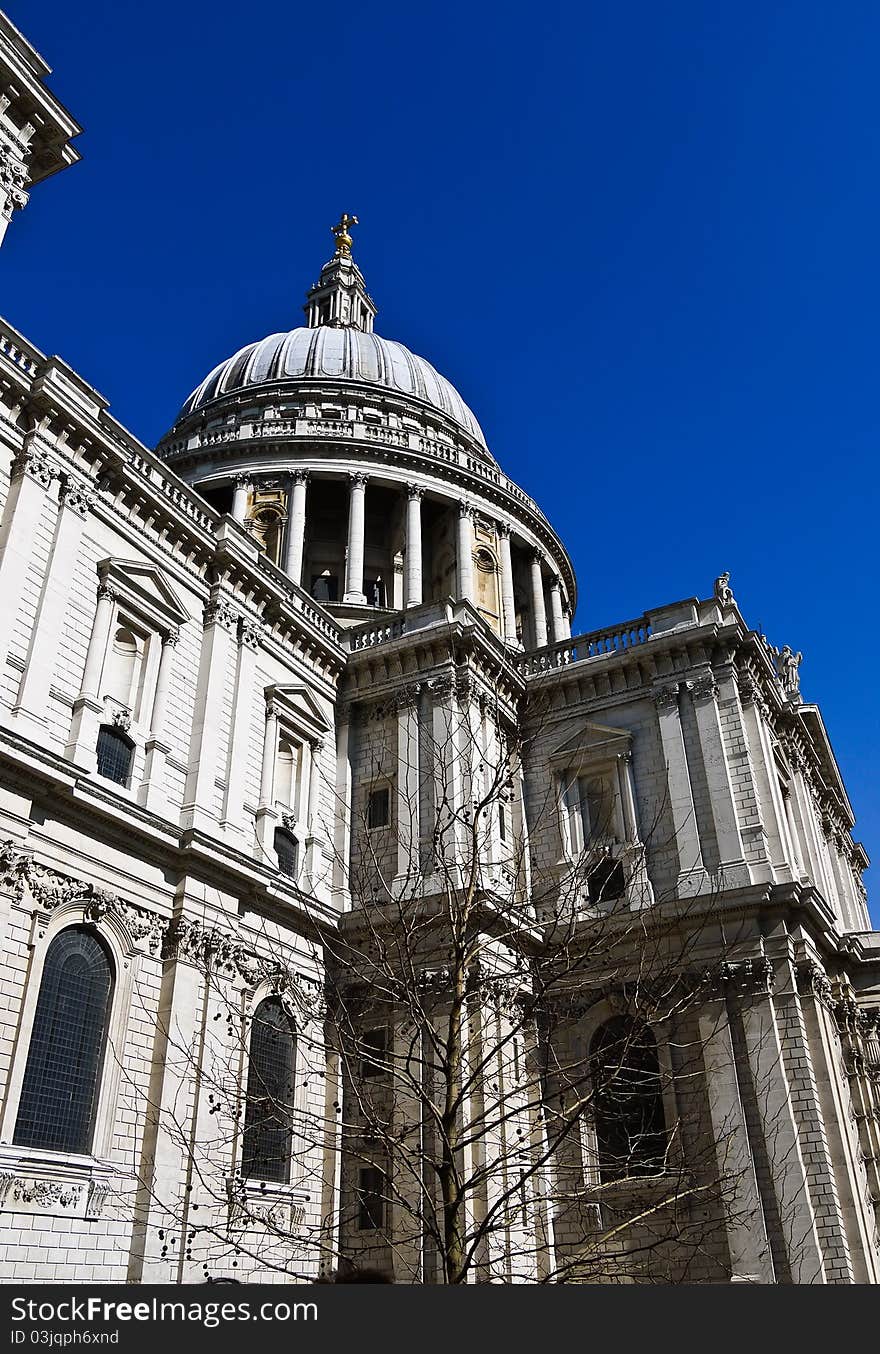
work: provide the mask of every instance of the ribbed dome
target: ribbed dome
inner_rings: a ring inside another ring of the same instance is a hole
[[[485,448],[485,440],[477,420],[453,386],[424,359],[416,355],[401,344],[358,329],[317,326],[275,334],[245,347],[215,368],[187,399],[178,416],[179,420],[224,394],[259,385],[304,378],[342,380],[374,385],[423,402],[455,421],[467,434]]]

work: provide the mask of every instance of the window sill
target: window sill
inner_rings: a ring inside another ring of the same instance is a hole
[[[266,1228],[283,1234],[293,1240],[304,1234],[303,1227],[309,1195],[304,1185],[293,1183],[268,1182],[236,1176],[226,1178],[230,1229],[241,1231]]]

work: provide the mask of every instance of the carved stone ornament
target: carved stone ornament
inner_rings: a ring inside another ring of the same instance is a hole
[[[263,983],[268,985],[272,994],[278,996],[291,1019],[298,1023],[322,1019],[326,1010],[325,997],[321,983],[291,971],[280,961],[260,955],[248,944],[228,933],[193,920],[179,919],[168,925],[162,956],[167,959],[182,959],[219,974],[238,975],[251,990]]]
[[[150,952],[155,954],[159,950],[167,924],[165,920],[96,886],[59,874],[36,862],[30,854],[19,849],[14,841],[8,840],[0,846],[0,887],[8,888],[20,904],[27,888],[38,907],[49,914],[64,903],[77,902],[82,903],[87,920],[98,922],[111,913],[119,918],[135,941],[145,941]]]
[[[714,598],[723,606],[734,605],[734,596],[730,584],[730,572],[724,572],[714,580]]]
[[[407,491],[409,500],[421,501],[424,495],[425,491],[423,487],[415,484],[407,484]]]
[[[652,693],[652,697],[658,710],[664,711],[678,707],[678,688],[677,684],[671,684],[656,688]]]
[[[714,676],[711,672],[705,672],[687,682],[687,687],[694,700],[708,700],[713,699],[717,691],[717,686]]]
[[[230,601],[222,597],[212,599],[205,607],[203,624],[206,629],[213,625],[220,625],[225,629],[231,632],[236,628],[238,617],[237,613]]]
[[[77,1208],[84,1188],[81,1184],[39,1180],[14,1177],[7,1188],[7,1196],[15,1203],[28,1205],[35,1204],[40,1208],[59,1207],[65,1209]]]
[[[435,703],[447,699],[452,693],[454,684],[452,674],[450,673],[443,673],[430,680],[428,686]]]
[[[130,729],[132,721],[132,713],[128,708],[120,706],[110,711],[110,721],[114,727],[124,733],[128,733]]]
[[[60,491],[60,502],[62,506],[74,512],[83,519],[87,518],[89,512],[94,505],[95,498],[87,489],[68,479]]]
[[[399,714],[418,707],[421,688],[421,684],[415,683],[398,690],[392,698],[395,710]]]
[[[0,147],[0,188],[6,199],[3,211],[4,216],[9,219],[15,209],[22,209],[27,203],[30,197],[24,187],[27,181],[27,169],[24,163],[10,152],[7,147]]]
[[[241,645],[253,651],[257,651],[260,647],[264,628],[256,621],[248,617],[243,617],[240,622],[239,641]]]
[[[369,476],[365,473],[361,471],[351,471],[348,475],[349,482],[352,490],[359,489],[364,489],[369,481]]]
[[[808,960],[797,967],[797,984],[799,992],[803,994],[811,994],[832,1010],[836,1007],[833,997],[833,986],[824,969],[821,965],[814,960]]]
[[[736,961],[723,961],[706,975],[713,986],[735,990],[743,994],[768,994],[773,991],[774,979],[774,970],[770,960],[763,956]]]
[[[25,475],[33,479],[44,489],[48,489],[56,475],[56,469],[47,451],[42,447],[29,443],[16,453],[12,463],[11,472],[12,479]]]

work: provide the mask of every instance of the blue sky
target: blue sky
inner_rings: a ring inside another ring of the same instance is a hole
[[[681,596],[709,594],[715,574],[729,568],[741,610],[775,642],[803,650],[802,691],[821,704],[869,852],[880,858],[879,726],[873,688],[878,667],[876,475],[880,204],[880,8],[871,3],[596,3],[311,5],[268,0],[252,10],[220,0],[134,5],[4,0],[6,10],[56,70],[51,85],[81,123],[83,163],[35,190],[33,204],[10,229],[0,257],[0,308],[40,348],[59,353],[109,398],[114,414],[150,445],[167,429],[184,397],[210,367],[247,341],[300,323],[302,296],[333,248],[328,228],[343,209],[360,215],[355,253],[380,310],[376,328],[426,356],[463,391],[500,463],[538,499],[571,549],[580,581],[579,629],[594,629]]]

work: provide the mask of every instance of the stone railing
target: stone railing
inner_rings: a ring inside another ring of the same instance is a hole
[[[350,652],[359,652],[391,641],[400,637],[404,632],[404,621],[399,617],[387,622],[380,622],[350,629],[347,633]]]
[[[517,662],[518,671],[525,676],[536,675],[565,667],[577,662],[627,650],[644,643],[650,638],[651,628],[648,618],[644,616],[639,619],[574,637],[521,656]]]
[[[35,350],[22,346],[18,335],[8,330],[4,326],[0,328],[0,354],[31,377],[38,375],[40,356]]]

